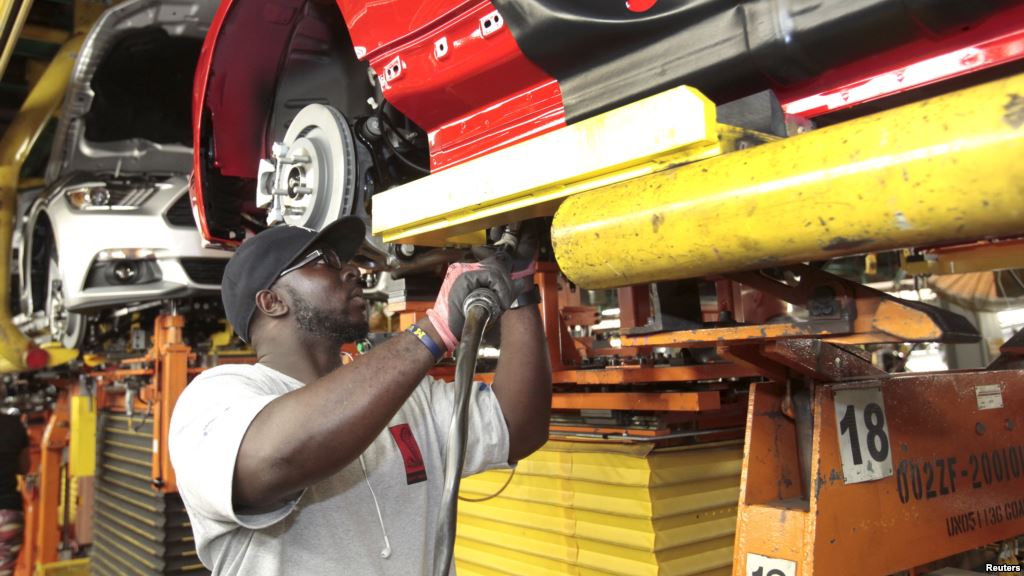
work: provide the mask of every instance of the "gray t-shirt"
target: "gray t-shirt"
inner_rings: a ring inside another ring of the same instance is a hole
[[[200,561],[216,575],[266,576],[275,575],[427,575],[432,569],[434,541],[443,486],[443,458],[453,409],[454,385],[426,376],[388,425],[362,455],[362,464],[357,460],[334,475],[307,488],[295,501],[273,512],[256,515],[241,514],[232,507],[232,481],[237,453],[247,428],[258,413],[274,399],[304,384],[267,366],[257,365],[224,365],[202,372],[184,391],[174,409],[170,427],[169,449],[180,492],[190,517]],[[476,383],[472,395],[466,460],[463,477],[496,467],[507,467],[509,444],[507,427],[495,395],[486,384]],[[390,556],[383,558],[385,530],[390,543]]]

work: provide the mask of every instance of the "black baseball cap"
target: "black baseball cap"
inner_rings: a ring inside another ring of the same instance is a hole
[[[249,327],[256,308],[255,297],[257,293],[270,287],[284,270],[316,246],[333,249],[342,261],[350,261],[362,246],[367,228],[362,219],[355,216],[346,216],[332,223],[319,232],[306,228],[294,226],[281,226],[270,228],[244,241],[226,265],[221,288],[222,299],[227,318],[238,335],[246,342],[250,342]]]

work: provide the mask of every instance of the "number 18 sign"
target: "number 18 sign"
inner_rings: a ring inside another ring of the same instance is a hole
[[[881,388],[867,388],[865,389],[839,390],[835,392],[834,401],[838,433],[838,437],[845,483],[850,484],[876,480],[891,476],[893,472],[889,434],[886,418],[883,394]]]

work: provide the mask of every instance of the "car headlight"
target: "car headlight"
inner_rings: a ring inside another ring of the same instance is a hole
[[[136,209],[141,205],[156,191],[156,187],[147,183],[118,182],[114,183],[95,182],[78,185],[65,191],[65,197],[71,207],[77,210],[93,211],[98,210],[131,210]]]

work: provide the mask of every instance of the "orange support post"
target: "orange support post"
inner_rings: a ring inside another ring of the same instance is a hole
[[[545,333],[551,366],[553,370],[560,370],[578,365],[580,359],[574,343],[562,319],[561,311],[565,306],[565,297],[558,285],[559,271],[553,263],[547,262],[539,262],[533,279],[540,289],[542,301],[540,305],[540,311]]]
[[[28,560],[32,565],[49,563],[57,560],[61,538],[58,509],[60,505],[61,487],[63,480],[62,459],[63,451],[67,446],[70,433],[70,408],[68,394],[65,390],[59,396],[53,413],[50,417],[42,437],[41,444],[38,483],[38,501],[33,511],[34,539],[34,554]]]
[[[175,314],[166,315],[162,314],[155,321],[153,352],[156,358],[155,366],[156,404],[154,408],[154,449],[152,457],[152,475],[154,485],[163,493],[177,492],[176,477],[170,462],[168,443],[170,418],[177,400],[188,382],[188,362],[191,350],[183,341],[182,333],[185,321],[183,316]]]
[[[28,429],[31,462],[29,472],[25,477],[22,494],[24,510],[23,544],[15,570],[15,576],[30,576],[34,573],[35,561],[38,549],[38,544],[35,536],[37,532],[39,503],[39,473],[42,436],[45,430],[43,426],[30,423]]]
[[[617,292],[620,311],[620,326],[623,331],[643,326],[647,324],[651,314],[650,289],[648,285],[642,285],[619,288]]]

